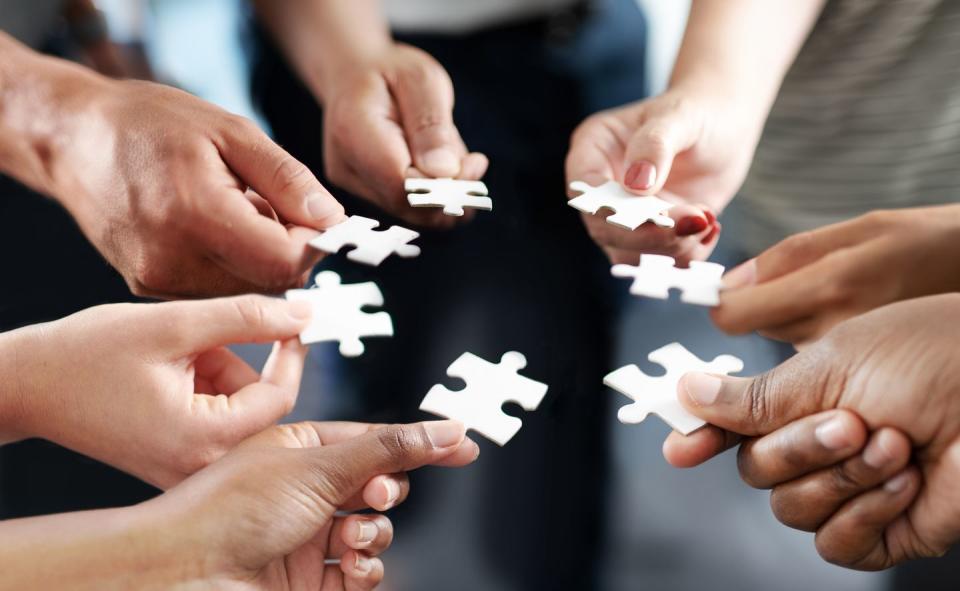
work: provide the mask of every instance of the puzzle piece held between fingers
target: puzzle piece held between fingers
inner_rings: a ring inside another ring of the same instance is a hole
[[[408,203],[413,207],[443,207],[443,213],[450,216],[464,216],[464,207],[492,211],[492,200],[488,195],[488,190],[484,182],[442,178],[431,179],[425,178],[406,178],[404,187],[407,192]]]
[[[503,412],[502,407],[505,402],[515,402],[528,411],[533,411],[538,407],[548,389],[547,385],[519,375],[518,371],[526,366],[526,359],[521,353],[511,352],[504,353],[499,364],[491,363],[469,352],[463,354],[448,367],[447,375],[461,379],[468,385],[461,391],[452,391],[440,384],[433,386],[422,401],[420,409],[434,414],[463,422],[468,429],[472,429],[502,446],[508,442],[522,426],[522,421]]]
[[[719,293],[721,289],[724,266],[711,262],[692,261],[688,269],[676,268],[674,259],[668,256],[643,254],[639,266],[623,264],[614,265],[611,270],[613,276],[634,279],[629,292],[634,295],[668,300],[670,288],[681,289],[681,302],[706,306],[719,306]]]
[[[384,302],[380,289],[372,282],[342,285],[339,274],[331,271],[323,271],[316,276],[314,288],[286,291],[286,299],[309,301],[312,305],[312,315],[310,323],[300,335],[300,342],[304,344],[326,341],[340,341],[339,352],[346,357],[357,357],[365,351],[360,337],[375,336],[393,336],[393,326],[391,317],[387,312],[368,313],[361,311],[364,306],[382,306]]]
[[[741,371],[743,367],[742,361],[730,355],[721,355],[709,362],[702,361],[678,343],[672,343],[650,353],[647,359],[666,368],[666,375],[653,377],[645,374],[634,364],[622,367],[605,376],[603,383],[634,400],[632,404],[621,407],[618,412],[618,418],[622,423],[633,424],[641,422],[651,413],[656,414],[678,432],[687,435],[705,425],[704,421],[686,411],[677,398],[678,383],[682,376],[689,372],[704,372],[724,375]]]
[[[665,228],[674,228],[674,220],[665,214],[674,205],[655,196],[637,196],[628,192],[617,181],[609,181],[602,185],[594,187],[582,181],[574,181],[570,183],[569,188],[582,194],[568,201],[568,205],[585,213],[595,214],[602,208],[611,209],[616,213],[606,218],[607,222],[630,230],[634,230],[648,221]]]
[[[420,247],[408,243],[419,236],[417,232],[398,226],[381,231],[373,230],[379,226],[379,222],[373,219],[354,215],[343,222],[332,227],[310,241],[311,247],[333,254],[349,244],[356,247],[346,255],[349,260],[373,266],[377,266],[393,253],[405,258],[415,257],[420,254]]]

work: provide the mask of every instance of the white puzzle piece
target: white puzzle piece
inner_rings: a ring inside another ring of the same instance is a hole
[[[443,207],[443,213],[450,216],[463,216],[465,207],[488,211],[492,210],[492,200],[488,195],[488,190],[484,182],[442,178],[431,179],[425,178],[407,178],[405,182],[405,189],[408,194],[408,203],[413,207]]]
[[[339,352],[346,357],[357,357],[365,351],[360,337],[377,336],[393,336],[393,326],[391,317],[387,312],[368,313],[361,311],[364,306],[380,307],[384,303],[382,293],[374,282],[342,285],[339,274],[331,271],[324,271],[315,276],[315,288],[291,290],[286,291],[286,299],[309,301],[312,305],[312,315],[310,323],[300,335],[300,343],[307,344],[326,341],[339,341]]]
[[[725,267],[719,264],[707,262],[693,261],[687,269],[677,268],[674,259],[668,256],[643,254],[639,266],[622,264],[614,265],[611,270],[613,277],[634,278],[629,292],[634,295],[668,300],[670,288],[681,289],[681,302],[706,306],[719,306],[719,295],[722,285],[722,277]]]
[[[599,187],[594,187],[582,181],[572,181],[569,188],[582,194],[568,201],[568,205],[585,213],[596,214],[600,209],[607,208],[612,210],[616,213],[606,218],[607,222],[630,230],[634,230],[648,221],[665,228],[674,228],[674,220],[665,214],[674,205],[655,196],[637,196],[628,192],[617,181],[609,181]]]
[[[415,257],[420,254],[420,247],[408,243],[419,236],[417,232],[398,226],[393,226],[387,230],[379,231],[375,230],[379,225],[378,221],[369,218],[353,215],[343,222],[328,229],[309,243],[314,248],[333,254],[337,253],[343,246],[352,245],[356,247],[346,255],[349,260],[373,266],[377,266],[393,253],[405,258]]]
[[[646,375],[634,364],[622,367],[606,375],[602,383],[634,400],[632,404],[621,407],[618,412],[618,418],[622,423],[633,424],[641,422],[651,413],[656,414],[678,432],[687,435],[705,425],[704,421],[687,412],[678,400],[677,390],[680,377],[689,372],[702,372],[726,375],[741,371],[743,367],[742,360],[730,355],[721,355],[709,362],[702,361],[678,343],[672,343],[650,353],[647,359],[666,368],[666,375],[653,377]]]
[[[472,429],[502,446],[508,442],[522,426],[522,421],[503,412],[502,407],[505,402],[515,402],[528,411],[533,411],[538,407],[548,389],[547,385],[519,375],[518,371],[526,366],[526,358],[518,352],[508,352],[503,355],[499,364],[491,363],[467,351],[449,366],[447,374],[463,380],[468,385],[461,391],[452,391],[440,384],[433,386],[422,401],[420,409],[434,414],[463,422],[468,429]]]

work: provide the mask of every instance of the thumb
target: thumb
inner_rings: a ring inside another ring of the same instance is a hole
[[[456,451],[464,440],[466,428],[459,421],[430,421],[414,424],[385,426],[341,443],[306,451],[315,455],[319,463],[316,473],[318,478],[317,486],[327,500],[337,507],[353,496],[372,478],[379,475],[404,472],[437,462]]]
[[[818,378],[824,369],[808,362],[796,362],[798,356],[762,375],[751,378],[734,377],[692,372],[682,377],[678,385],[678,399],[687,410],[709,423],[726,430],[748,436],[765,435],[795,420],[826,409],[823,380]]]
[[[220,149],[224,162],[242,181],[267,201],[283,221],[319,230],[323,230],[344,220],[344,208],[322,185],[307,167],[277,145],[257,127],[252,124],[236,126],[227,136]]]
[[[173,302],[153,305],[150,334],[155,336],[156,342],[167,351],[181,356],[203,352],[223,345],[284,340],[297,336],[309,323],[312,310],[310,304],[257,295],[247,295],[234,297],[194,301]]]
[[[691,148],[697,140],[697,134],[693,121],[678,113],[653,117],[647,120],[629,139],[625,153],[625,164],[627,168],[623,181],[624,187],[642,194],[655,194],[661,191],[669,176],[676,155]]]
[[[394,90],[401,118],[414,166],[426,175],[434,177],[456,177],[460,174],[462,160],[467,151],[453,122],[453,87],[448,75],[438,63],[433,67],[422,67],[419,76],[402,76],[397,79]]]

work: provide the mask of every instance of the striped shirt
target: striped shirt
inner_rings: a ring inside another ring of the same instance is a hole
[[[768,120],[751,169],[735,208],[736,238],[746,250],[754,253],[794,233],[853,217],[872,210],[960,202],[960,0],[830,0],[787,76]]]

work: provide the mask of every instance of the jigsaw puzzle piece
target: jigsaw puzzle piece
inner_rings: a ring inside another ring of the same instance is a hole
[[[419,409],[438,415],[463,422],[467,428],[475,431],[502,446],[506,444],[521,428],[522,421],[503,412],[502,407],[505,402],[513,402],[530,412],[538,407],[547,391],[547,385],[518,374],[526,365],[526,358],[518,352],[506,352],[498,364],[491,363],[467,351],[449,366],[447,375],[464,380],[466,387],[461,391],[452,391],[440,384],[431,387]]]
[[[627,192],[617,181],[609,181],[596,188],[582,181],[572,181],[569,188],[582,194],[568,201],[568,205],[585,213],[595,214],[601,209],[605,208],[613,210],[615,214],[606,218],[607,222],[632,231],[649,221],[663,228],[672,228],[676,222],[665,213],[674,205],[655,196],[637,196]]]
[[[338,273],[326,270],[317,275],[314,289],[287,290],[286,298],[290,300],[303,300],[311,303],[313,312],[310,323],[300,335],[301,344],[331,341],[339,341],[339,352],[346,357],[357,357],[366,350],[360,337],[393,336],[393,326],[391,317],[387,312],[367,313],[361,309],[366,306],[382,306],[384,302],[381,290],[372,282],[342,285]]]
[[[488,195],[488,189],[482,181],[471,181],[447,178],[430,179],[424,178],[407,178],[405,182],[405,189],[408,193],[408,203],[414,207],[443,207],[444,214],[452,216],[463,216],[465,207],[484,210],[492,210],[492,200]]]
[[[393,226],[387,230],[381,231],[375,230],[379,225],[378,221],[360,216],[350,216],[347,220],[330,228],[317,237],[311,240],[309,244],[313,247],[332,254],[339,252],[345,246],[355,247],[346,255],[349,260],[373,266],[377,266],[392,254],[407,258],[418,256],[421,252],[419,247],[408,243],[419,236],[417,232],[398,226]]]
[[[719,293],[722,287],[722,276],[725,270],[724,266],[714,263],[698,261],[692,261],[687,269],[676,268],[674,259],[668,256],[643,254],[639,266],[620,264],[614,265],[611,269],[612,276],[634,279],[629,292],[634,295],[662,299],[669,299],[669,289],[674,288],[681,290],[680,300],[686,303],[708,306],[715,306],[719,304]]]

